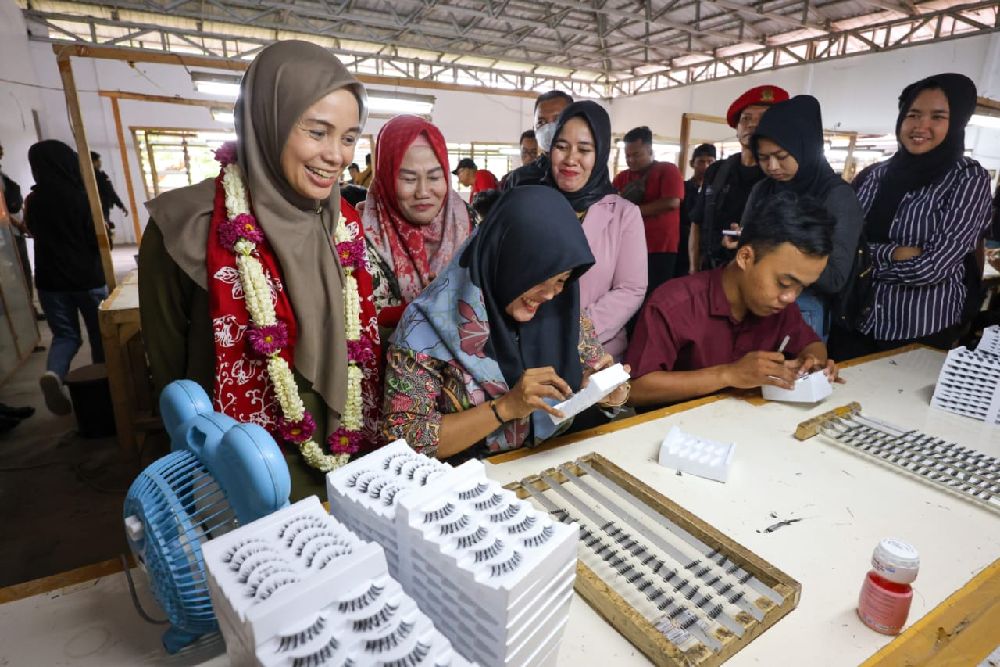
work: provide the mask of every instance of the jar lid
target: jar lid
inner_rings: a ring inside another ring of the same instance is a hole
[[[915,580],[919,569],[919,554],[913,546],[896,538],[884,538],[875,548],[872,555],[872,565],[875,572],[885,579],[897,583],[907,584]]]

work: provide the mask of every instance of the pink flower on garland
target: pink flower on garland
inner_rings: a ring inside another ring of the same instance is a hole
[[[240,234],[238,226],[233,221],[225,220],[218,227],[218,238],[219,242],[226,250],[233,251],[236,243],[240,238]]]
[[[221,145],[214,153],[216,160],[224,166],[237,162],[237,146],[236,142],[226,142]]]
[[[231,222],[237,229],[239,236],[247,240],[256,244],[263,242],[264,239],[263,234],[253,215],[242,213],[233,218]]]
[[[374,351],[370,340],[366,337],[362,337],[359,341],[347,341],[348,359],[349,361],[364,365],[368,363],[374,359]]]
[[[302,419],[297,421],[290,421],[286,420],[282,417],[278,418],[277,426],[280,436],[286,441],[296,444],[300,444],[310,439],[316,430],[316,424],[312,416],[308,411],[304,411]]]
[[[275,324],[266,326],[251,326],[247,334],[251,348],[256,354],[266,357],[278,352],[288,345],[288,334],[286,325],[282,321]]]
[[[341,266],[345,268],[352,268],[356,269],[364,266],[365,256],[365,248],[363,239],[347,242],[340,242],[337,246]]]
[[[353,454],[358,452],[363,441],[362,435],[358,432],[350,431],[340,427],[330,435],[327,442],[332,453],[337,454]]]

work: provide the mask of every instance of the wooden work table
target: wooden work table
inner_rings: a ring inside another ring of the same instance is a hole
[[[873,359],[842,371],[848,382],[819,406],[805,407],[715,396],[620,422],[556,445],[494,457],[486,467],[489,477],[507,483],[591,452],[598,452],[798,580],[803,585],[799,606],[730,660],[731,665],[856,665],[872,657],[871,664],[944,664],[920,661],[926,655],[956,658],[947,664],[975,664],[1000,642],[1000,515],[873,463],[818,437],[801,443],[791,436],[800,421],[851,401],[859,401],[867,414],[951,440],[994,456],[1000,456],[1000,429],[928,407],[944,354],[918,348]],[[133,611],[123,576],[110,563],[0,591],[0,655],[0,665],[48,665],[227,664],[217,637],[185,655],[166,658],[158,644],[162,627],[145,624]],[[855,614],[857,597],[874,545],[888,535],[914,543],[922,558],[910,619],[913,629],[894,641],[863,626]],[[575,599],[557,664],[574,667],[648,664],[645,658],[600,618],[582,599]],[[723,484],[671,471],[654,462],[658,445],[671,425],[710,439],[737,442],[729,483]],[[159,617],[141,572],[134,570],[144,605]],[[763,530],[780,519],[803,519],[768,534]]]

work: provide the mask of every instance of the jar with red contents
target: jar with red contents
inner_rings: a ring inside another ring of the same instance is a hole
[[[858,614],[863,623],[878,632],[889,635],[896,635],[901,631],[906,622],[913,596],[911,584],[916,578],[919,568],[919,555],[915,548],[906,542],[893,538],[885,538],[877,545],[872,556],[872,570],[866,575],[859,598]]]

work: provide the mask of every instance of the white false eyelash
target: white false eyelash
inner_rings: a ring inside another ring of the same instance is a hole
[[[484,500],[476,502],[474,504],[475,510],[482,511],[495,507],[504,501],[504,497],[499,494],[493,494],[492,496]]]
[[[387,635],[373,639],[365,640],[364,649],[366,653],[382,653],[396,648],[412,631],[415,625],[404,621],[391,633]]]
[[[246,560],[252,555],[267,552],[276,557],[278,556],[274,549],[265,543],[256,540],[243,545],[233,553],[229,560],[230,569],[234,571],[238,571]]]
[[[266,600],[278,590],[285,586],[299,581],[298,577],[284,572],[278,572],[264,579],[257,587],[252,587],[249,594],[259,602]]]
[[[370,470],[366,470],[356,477],[354,488],[359,492],[364,494],[367,490],[368,484],[374,479],[379,476],[378,472]]]
[[[372,482],[367,489],[368,495],[372,498],[379,498],[381,491],[390,484],[390,478],[382,477]]]
[[[421,468],[417,469],[415,477],[420,486],[425,486],[431,477],[439,472],[439,468],[435,465],[429,465]]]
[[[508,560],[495,564],[491,565],[491,577],[499,577],[516,569],[523,559],[519,552],[515,551]]]
[[[348,546],[331,549],[326,549],[320,552],[308,565],[310,567],[315,564],[317,569],[323,569],[331,562],[341,557],[352,553],[352,549]]]
[[[389,621],[398,609],[398,606],[387,603],[383,608],[371,616],[353,621],[353,628],[354,632],[366,632],[381,627]]]
[[[387,506],[392,506],[395,500],[396,495],[402,490],[401,487],[393,485],[386,490],[385,489],[380,497],[383,503]]]
[[[297,556],[301,556],[304,549],[310,542],[318,539],[325,538],[336,539],[336,534],[328,528],[311,528],[299,533],[290,541],[288,545]]]
[[[410,453],[398,452],[384,459],[381,467],[385,470],[390,470],[394,464],[400,464],[413,457]]]
[[[416,476],[426,470],[427,476],[437,468],[431,461],[422,461],[420,464],[412,468],[407,472],[406,477],[410,480],[416,479]],[[426,482],[426,474],[424,479]]]
[[[327,525],[323,520],[315,516],[306,515],[297,517],[285,523],[279,531],[278,535],[279,539],[283,539],[290,531],[295,530],[296,534],[302,530],[311,527],[319,527]]]
[[[530,515],[521,521],[521,522],[507,526],[507,530],[509,534],[516,534],[525,532],[535,525],[537,520],[536,516]]]
[[[490,521],[494,523],[502,523],[510,520],[520,512],[520,507],[515,504],[511,504],[504,510],[496,514],[489,515]]]
[[[431,523],[439,521],[453,513],[456,507],[450,502],[435,510],[424,513],[424,523]]]
[[[251,573],[261,567],[269,565],[287,565],[287,561],[272,550],[264,550],[250,555],[242,563],[240,567],[236,572],[238,581],[242,582],[248,581]]]
[[[246,576],[240,578],[240,583],[246,584],[252,588],[256,588],[266,578],[278,572],[295,573],[284,561],[260,561],[258,565],[250,569]]]
[[[249,538],[233,546],[223,555],[222,560],[225,563],[230,563],[237,553],[242,549],[254,543],[265,544],[264,540],[257,538]]]
[[[338,610],[342,613],[349,611],[356,611],[364,608],[369,605],[382,594],[384,588],[373,583],[366,592],[359,596],[349,600],[341,601],[338,605]]]
[[[466,501],[479,497],[489,489],[489,485],[485,483],[481,482],[477,486],[459,492],[458,496],[461,500]]]
[[[537,534],[522,540],[523,545],[528,548],[538,547],[548,541],[554,533],[552,526],[545,526],[542,531]]]
[[[281,635],[279,642],[278,651],[283,652],[295,649],[308,643],[322,632],[326,625],[326,615],[320,614],[314,623],[300,631],[290,635]]]
[[[463,515],[454,522],[441,524],[439,528],[441,536],[453,534],[463,529],[469,525],[470,520],[468,515]]]
[[[474,552],[475,562],[477,563],[489,560],[497,556],[503,549],[503,543],[499,538],[492,544],[485,548]]]
[[[366,471],[362,470],[358,470],[350,474],[345,481],[345,485],[348,487],[353,488],[356,484],[361,475],[365,474]]]
[[[459,536],[457,539],[457,546],[462,549],[467,549],[482,541],[488,534],[488,532],[484,527],[480,526],[475,532],[468,534]]]
[[[430,651],[430,647],[418,641],[416,646],[410,653],[403,657],[389,662],[385,662],[381,663],[381,667],[414,667],[422,662],[426,658]]]
[[[336,638],[331,638],[322,648],[315,652],[306,656],[295,658],[291,667],[318,667],[325,664],[333,656],[337,649],[339,644]]]
[[[405,477],[412,480],[412,474],[415,469],[428,464],[428,460],[416,456],[406,461],[400,466],[397,476]]]
[[[384,475],[373,471],[371,477],[367,477],[359,481],[356,487],[359,493],[367,493],[370,486],[386,479]]]
[[[349,543],[339,537],[332,537],[324,536],[323,539],[314,540],[307,544],[300,555],[305,559],[307,567],[311,567],[312,563],[316,556],[322,552],[332,549],[339,550],[341,554],[347,553],[351,553],[352,549]]]

